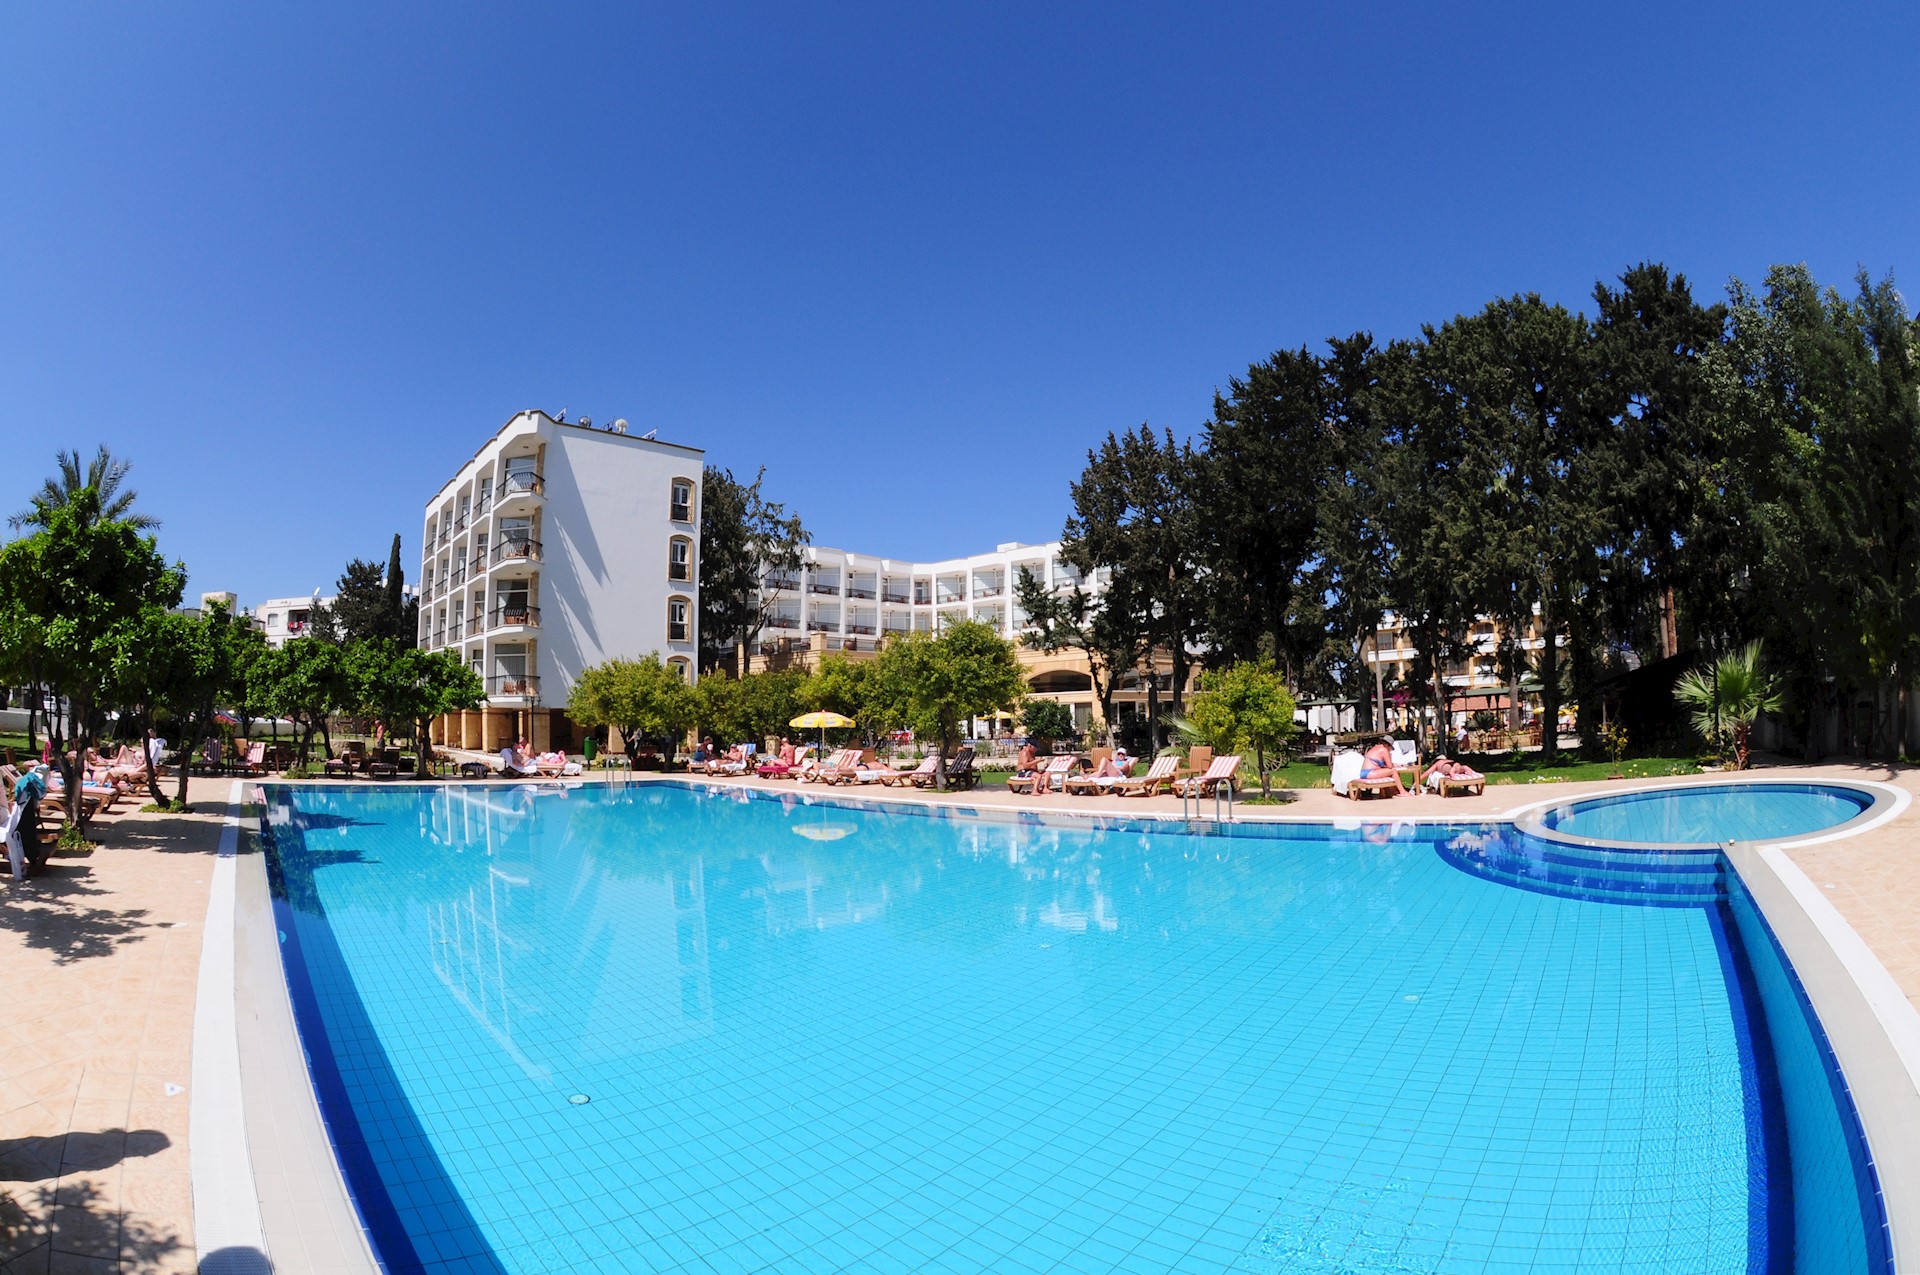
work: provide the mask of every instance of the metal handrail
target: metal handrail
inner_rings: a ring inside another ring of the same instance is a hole
[[[497,676],[486,678],[487,692],[490,697],[524,697],[529,699],[536,698],[538,694],[538,676],[519,675],[517,676]]]
[[[495,608],[490,614],[490,626],[496,628],[506,626],[538,626],[540,608],[532,606],[504,606]]]
[[[504,539],[494,546],[491,552],[491,561],[495,566],[508,561],[540,560],[541,555],[541,542],[537,540],[515,538]]]
[[[528,470],[508,470],[502,476],[496,499],[501,500],[509,496],[519,494],[543,494],[544,486],[543,476],[539,472]]]

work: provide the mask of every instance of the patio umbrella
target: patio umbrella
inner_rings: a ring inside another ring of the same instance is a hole
[[[851,835],[858,829],[855,824],[842,822],[800,823],[792,827],[792,832],[810,840],[825,842],[839,840]]]
[[[790,719],[789,728],[800,729],[817,728],[821,731],[820,746],[824,754],[824,730],[829,727],[843,727],[855,725],[854,720],[834,712],[822,710],[818,710]]]

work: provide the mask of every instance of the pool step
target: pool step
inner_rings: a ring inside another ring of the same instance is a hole
[[[1546,841],[1513,830],[1455,840],[1436,846],[1441,857],[1459,870],[1511,886],[1569,899],[1639,906],[1692,907],[1711,905],[1724,898],[1720,852],[1716,849],[1661,852],[1617,850]]]

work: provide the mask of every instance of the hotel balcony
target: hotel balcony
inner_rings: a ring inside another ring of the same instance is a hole
[[[489,623],[491,629],[539,627],[540,621],[540,608],[526,605],[505,605],[494,609],[490,614]]]
[[[487,696],[493,700],[510,700],[527,703],[532,703],[538,699],[538,676],[522,675],[497,675],[486,679]]]
[[[807,591],[811,594],[830,596],[839,596],[840,592],[839,584],[832,582],[815,582],[809,582]]]
[[[476,616],[467,622],[465,632],[466,638],[470,639],[482,636],[487,628],[485,622],[480,616]]]
[[[509,564],[536,562],[541,559],[541,541],[524,538],[513,538],[503,540],[494,546],[490,555],[491,564],[497,567]]]
[[[496,507],[505,508],[519,501],[542,497],[544,492],[543,476],[531,470],[510,470],[502,476],[494,501]]]
[[[789,615],[774,615],[767,618],[764,627],[769,629],[784,630],[798,630],[801,622],[797,616]]]
[[[793,577],[769,575],[764,579],[764,588],[770,591],[785,591],[790,592],[799,590],[799,581]]]

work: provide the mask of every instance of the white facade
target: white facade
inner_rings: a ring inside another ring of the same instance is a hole
[[[268,599],[256,608],[255,617],[261,626],[269,646],[276,648],[284,646],[288,640],[307,635],[315,605],[331,609],[336,599],[332,596],[309,595],[297,597]]]
[[[803,569],[790,576],[770,571],[762,579],[762,599],[770,603],[771,619],[760,635],[763,652],[786,638],[804,644],[814,634],[826,634],[828,649],[872,650],[889,634],[916,631],[936,632],[955,620],[969,619],[989,624],[1004,637],[1015,638],[1026,628],[1026,618],[1013,598],[1020,569],[1026,568],[1051,589],[1086,583],[1078,570],[1061,557],[1061,544],[1057,541],[1036,546],[1009,541],[989,553],[933,562],[914,562],[809,545]]]
[[[698,526],[704,453],[699,449],[557,421],[540,411],[522,411],[507,422],[426,504],[420,584],[420,646],[457,652],[485,680],[490,704],[506,707],[564,707],[580,670],[615,657],[638,658],[655,653],[693,679],[698,641]]]

